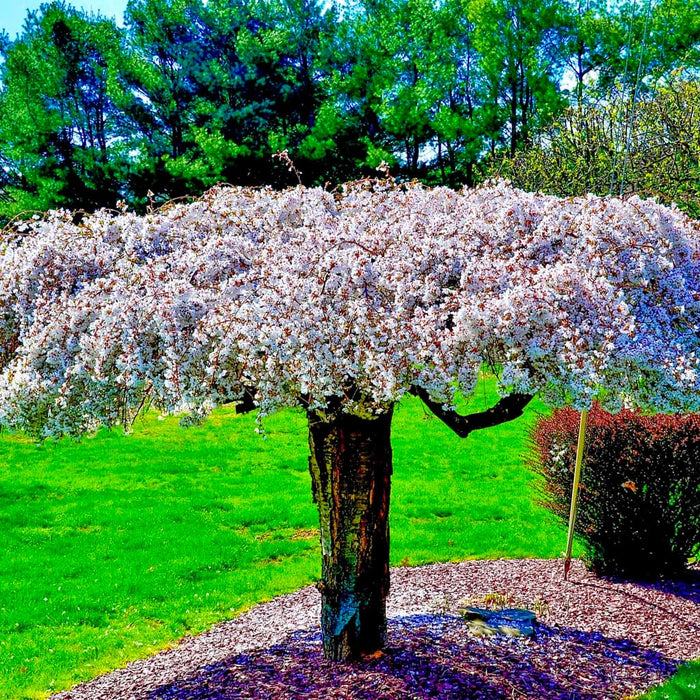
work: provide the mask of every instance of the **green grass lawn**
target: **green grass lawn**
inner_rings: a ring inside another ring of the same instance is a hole
[[[0,526],[4,539],[0,560],[0,699],[40,698],[165,647],[264,600],[315,581],[320,573],[317,515],[311,499],[304,414],[290,411],[265,419],[266,439],[254,433],[254,419],[222,408],[200,427],[180,429],[175,419],[148,414],[129,436],[106,431],[77,443],[65,440],[37,445],[23,438],[4,436],[0,441]],[[535,479],[522,465],[527,427],[541,407],[534,405],[522,419],[460,440],[435,419],[427,417],[418,400],[407,400],[397,408],[393,427],[394,467],[391,520],[393,565],[472,558],[560,556],[566,533],[547,511],[535,505]],[[493,398],[480,394],[471,409],[483,408]]]

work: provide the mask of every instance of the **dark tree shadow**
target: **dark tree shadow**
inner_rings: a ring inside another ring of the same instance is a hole
[[[671,578],[651,580],[647,581],[614,576],[599,576],[600,580],[617,584],[632,584],[637,587],[645,589],[658,591],[672,596],[688,600],[700,605],[700,569],[697,565],[687,568],[683,575]],[[644,605],[655,605],[631,592],[625,593]],[[576,585],[605,588],[604,586],[588,581],[578,581]],[[700,623],[697,628],[700,629]]]
[[[640,648],[631,642],[606,638],[601,635],[539,625],[534,639],[503,637],[478,638],[471,635],[459,618],[445,615],[421,615],[390,620],[388,648],[383,656],[349,664],[336,664],[323,659],[320,636],[317,631],[297,632],[273,647],[235,656],[215,665],[203,667],[194,675],[160,687],[147,696],[149,700],[421,700],[431,698],[451,700],[613,700],[663,681],[675,672],[678,663],[652,651]]]
[[[639,584],[644,587],[670,594],[677,597],[686,599],[700,605],[700,568],[694,567],[687,569],[683,577],[665,580],[650,582],[643,582]]]

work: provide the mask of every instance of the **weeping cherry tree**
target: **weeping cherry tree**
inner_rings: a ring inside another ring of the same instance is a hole
[[[260,417],[286,407],[302,407],[308,417],[312,490],[319,511],[322,551],[322,626],[325,655],[343,661],[382,649],[386,634],[385,603],[389,588],[389,508],[392,459],[390,435],[393,406],[410,393],[460,436],[516,417],[536,393],[550,406],[588,407],[594,398],[613,411],[625,404],[660,413],[700,409],[697,345],[700,314],[700,237],[697,223],[653,201],[585,198],[563,200],[519,191],[502,182],[463,192],[365,180],[333,192],[301,187],[282,192],[218,187],[192,203],[174,204],[146,215],[101,212],[78,219],[71,213],[57,210],[5,233],[0,241],[0,424],[38,436],[78,435],[130,420],[147,406],[201,420],[218,404],[237,403],[239,411],[258,409]],[[491,409],[463,416],[454,409],[459,395],[470,395],[485,364],[497,374],[501,398]]]

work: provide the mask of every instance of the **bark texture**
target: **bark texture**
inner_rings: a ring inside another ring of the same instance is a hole
[[[322,596],[322,611],[321,622],[325,657],[338,661],[354,659],[382,649],[386,641],[386,599],[389,589],[389,527],[388,520],[392,458],[390,435],[392,414],[390,410],[379,416],[368,419],[336,411],[328,413],[308,412],[310,453],[309,460],[314,500],[319,511],[322,551],[322,579],[318,586]]]

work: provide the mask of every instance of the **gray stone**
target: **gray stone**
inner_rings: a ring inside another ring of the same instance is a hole
[[[500,634],[515,637],[533,637],[535,633],[534,625],[537,618],[532,611],[521,609],[507,609],[493,611],[469,606],[460,611],[470,632],[477,636],[489,636]]]

